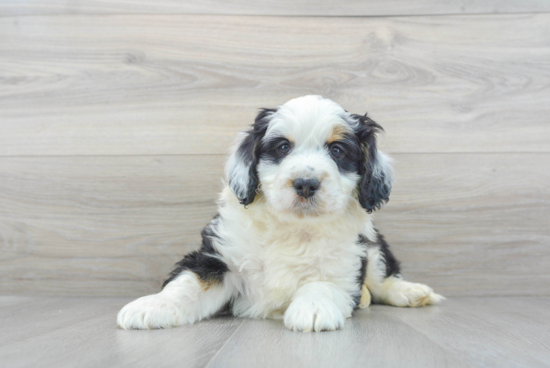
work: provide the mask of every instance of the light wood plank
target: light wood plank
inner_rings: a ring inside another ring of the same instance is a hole
[[[490,299],[474,298],[459,299],[441,306],[440,308],[423,313],[413,309],[407,313],[402,310],[394,315],[449,352],[468,358],[479,366],[520,367],[547,367],[550,350],[550,335],[548,310],[538,303],[539,298],[521,298],[511,297]],[[540,298],[544,304],[548,304],[548,298]]]
[[[0,343],[2,347],[57,330],[62,328],[107,315],[112,316],[116,306],[122,307],[125,299],[87,298],[69,298],[18,296],[0,296],[0,320],[4,331],[0,335]],[[15,297],[21,301],[15,305],[8,302]],[[29,330],[21,327],[23,326],[31,328],[32,324],[32,335]]]
[[[228,14],[314,16],[370,16],[393,15],[436,14],[510,13],[523,12],[539,12],[550,11],[550,4],[543,0],[474,0],[464,1],[422,0],[413,1],[403,0],[341,0],[336,3],[330,0],[284,0],[280,1],[270,0],[247,1],[243,0],[189,0],[185,1],[169,0],[156,1],[152,0],[139,1],[119,0],[108,1],[104,0],[29,0],[23,1],[7,0],[0,3],[0,16],[54,14],[117,14],[121,13],[206,14]]]
[[[104,274],[105,268],[103,267],[92,275],[82,275],[82,269],[73,268],[62,275],[56,275],[46,279],[46,274],[51,273],[53,265],[42,257],[38,260],[37,258],[27,260],[26,264],[17,272],[19,276],[5,275],[0,276],[0,294],[48,296],[97,296],[136,297],[158,293],[161,289],[162,282],[167,278],[168,272],[173,269],[174,259],[181,258],[175,255],[171,257],[165,257],[153,256],[165,262],[158,262],[158,268],[149,273],[142,273],[131,279],[127,276],[116,279],[108,272]],[[140,263],[149,263],[149,258],[143,257]],[[61,270],[65,269],[67,261],[61,266]],[[93,258],[89,263],[98,263]],[[142,265],[137,265],[138,269],[143,269]],[[58,260],[57,265],[62,264]],[[106,262],[110,265],[114,262]],[[136,272],[135,268],[130,272]],[[6,260],[2,264],[7,264]],[[153,275],[153,279],[148,279]]]
[[[144,331],[123,331],[115,328],[115,317],[118,310],[129,299],[117,298],[40,298],[20,297],[19,304],[25,307],[18,309],[13,305],[14,297],[0,296],[0,322],[5,328],[0,329],[0,358],[4,365],[11,367],[44,366],[67,367],[81,366],[124,367],[165,367],[184,364],[188,367],[301,367],[305,366],[328,367],[443,367],[545,367],[550,357],[550,298],[462,298],[450,299],[440,306],[412,309],[376,305],[356,312],[340,331],[321,333],[296,333],[286,330],[280,320],[255,320],[228,318],[218,318],[172,329]]]
[[[283,366],[352,367],[362,366],[371,367],[516,367],[520,366],[546,367],[550,353],[549,345],[543,345],[540,340],[547,344],[550,337],[548,309],[531,321],[517,313],[518,308],[527,314],[533,314],[539,310],[538,298],[473,298],[467,299],[449,300],[440,306],[414,309],[395,308],[375,305],[366,310],[357,311],[341,331],[318,334],[296,334],[285,329],[280,321],[261,321],[247,320],[210,363],[207,367],[239,367],[248,366],[279,367]]]
[[[215,201],[220,185],[224,156],[99,157],[32,157],[0,158],[0,292],[85,295],[141,295],[156,291],[176,261],[200,244],[200,230],[216,212]],[[376,215],[376,224],[392,245],[403,266],[405,277],[429,284],[445,295],[550,295],[550,263],[548,215],[550,208],[550,158],[548,154],[395,154],[397,178],[389,205]]]
[[[0,155],[133,155],[225,153],[237,133],[253,121],[257,108],[277,106],[292,98],[307,94],[322,94],[337,101],[350,111],[361,113],[367,111],[388,131],[382,147],[391,152],[549,152],[550,133],[547,122],[550,115],[550,14],[523,15],[372,18],[228,17],[218,16],[171,16],[161,15],[22,17],[0,19]]]
[[[55,367],[73,367],[77,365],[81,367],[172,367],[184,363],[186,367],[202,367],[208,362],[240,325],[243,321],[230,318],[219,318],[176,329],[145,331],[125,331],[116,328],[116,313],[129,299],[113,298],[83,299],[59,298],[35,298],[32,304],[20,313],[13,314],[8,318],[2,318],[3,327],[0,337],[9,341],[0,347],[0,358],[5,365],[12,367],[48,366]],[[14,330],[17,337],[13,342],[8,337]]]
[[[341,367],[469,367],[475,366],[465,361],[463,356],[449,353],[405,323],[398,320],[387,307],[373,306],[371,310],[356,312],[352,318],[347,320],[343,330],[323,333],[297,333],[286,329],[281,320],[245,320],[242,326],[207,366],[207,368],[258,367]]]
[[[176,261],[200,244],[200,230],[216,212],[215,198],[221,187],[224,156],[159,156],[131,157],[89,157],[25,158],[3,159],[0,171],[0,263],[16,273],[0,272],[0,291],[12,293],[35,292],[45,295],[53,294],[137,295],[156,292]]]

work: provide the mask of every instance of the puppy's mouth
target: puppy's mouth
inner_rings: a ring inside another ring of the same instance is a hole
[[[305,216],[319,216],[322,212],[322,206],[316,194],[313,196],[308,198],[304,198],[300,196],[296,196],[293,203],[293,209],[297,214]]]

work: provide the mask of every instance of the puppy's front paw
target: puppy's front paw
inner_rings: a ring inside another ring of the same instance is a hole
[[[156,294],[140,298],[128,304],[121,309],[117,317],[117,323],[120,328],[125,329],[149,329],[166,328],[178,326],[183,319],[182,312],[174,303]]]
[[[417,283],[413,283],[405,281],[401,281],[393,285],[387,293],[387,300],[390,305],[401,307],[416,307],[435,304],[445,299],[444,297],[438,294],[434,293],[432,289],[426,285]]]
[[[307,332],[316,331],[316,332],[340,329],[344,324],[345,320],[343,314],[333,302],[327,299],[301,297],[294,300],[289,306],[284,315],[284,325],[291,330]]]

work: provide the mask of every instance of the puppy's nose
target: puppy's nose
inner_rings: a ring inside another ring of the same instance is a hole
[[[298,195],[302,197],[307,198],[313,196],[320,186],[320,182],[315,179],[306,179],[298,178],[293,181],[293,185]]]

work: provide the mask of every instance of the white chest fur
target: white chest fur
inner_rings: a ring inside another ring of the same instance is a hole
[[[302,285],[314,281],[325,281],[334,283],[351,295],[361,290],[357,281],[361,265],[361,257],[366,257],[366,250],[364,246],[357,244],[357,236],[365,227],[365,218],[349,215],[328,223],[291,224],[278,222],[274,217],[251,208],[244,209],[230,205],[220,209],[221,218],[219,230],[223,242],[217,248],[231,270],[231,282],[238,285],[240,291],[239,296],[234,302],[234,311],[237,315],[256,318],[275,317],[282,315],[291,301],[291,297]],[[231,227],[231,231],[223,231],[226,226]],[[240,227],[242,231],[234,232],[236,226]]]

